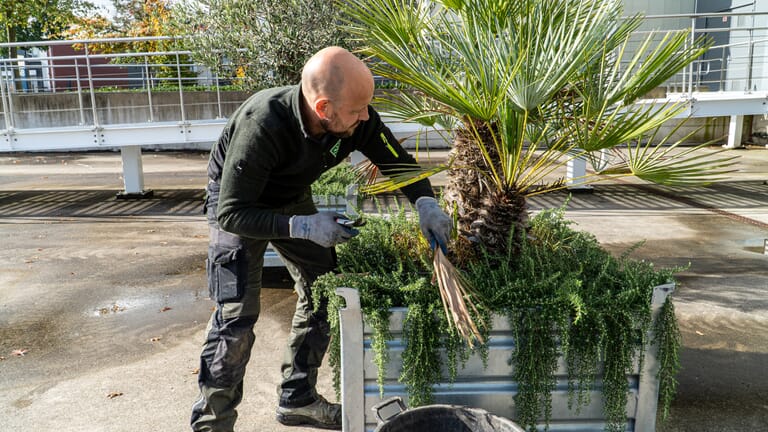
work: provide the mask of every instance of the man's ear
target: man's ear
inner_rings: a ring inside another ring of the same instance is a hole
[[[330,117],[331,113],[330,101],[327,99],[318,99],[315,103],[315,111],[317,115],[320,119],[326,119]]]

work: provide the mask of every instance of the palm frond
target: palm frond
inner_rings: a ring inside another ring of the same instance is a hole
[[[617,87],[621,90],[614,92],[622,97],[622,101],[626,104],[632,103],[654,89],[660,86],[672,76],[682,70],[689,64],[704,54],[712,43],[711,39],[701,38],[694,44],[690,43],[690,33],[685,31],[663,33],[650,33],[639,49],[637,47],[629,68],[627,67],[621,81]],[[660,40],[654,40],[658,35],[662,35]],[[626,43],[630,43],[629,37]]]
[[[667,185],[703,185],[725,179],[728,174],[737,171],[734,167],[737,156],[723,154],[727,150],[721,149],[710,152],[703,151],[714,142],[707,142],[699,145],[683,147],[684,143],[695,131],[673,143],[666,145],[666,139],[657,144],[651,144],[649,139],[646,143],[639,142],[629,145],[627,155],[624,161],[600,172],[603,175],[632,175],[644,180]]]
[[[448,169],[448,165],[440,165],[428,168],[422,168],[415,166],[411,168],[400,168],[391,170],[386,173],[388,178],[377,178],[375,173],[372,177],[369,167],[364,166],[360,168],[361,172],[369,171],[369,174],[365,176],[368,180],[367,184],[360,188],[361,193],[375,194],[395,191],[403,187],[432,176]]]
[[[588,116],[574,118],[564,131],[572,140],[575,145],[589,152],[615,147],[627,142],[638,139],[647,134],[658,130],[661,126],[678,117],[685,111],[686,107],[684,103],[674,103],[658,106],[651,104],[645,106],[639,105],[622,108],[615,105],[611,106],[604,105],[597,110],[585,109],[592,111]]]
[[[407,122],[414,122],[426,127],[430,127],[436,130],[454,130],[458,125],[456,119],[450,115],[451,111],[450,108],[445,107],[433,100],[420,93],[407,90],[392,92],[388,93],[384,96],[377,96],[374,100],[374,102],[380,110],[387,113],[390,117]]]

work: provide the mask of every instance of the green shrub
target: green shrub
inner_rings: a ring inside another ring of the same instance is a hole
[[[669,298],[660,319],[652,323],[651,300],[654,287],[671,281],[676,269],[656,269],[651,263],[628,258],[628,252],[616,258],[602,248],[592,234],[572,230],[562,208],[542,212],[532,218],[529,234],[516,254],[503,257],[484,255],[462,264],[462,271],[480,296],[475,301],[482,311],[479,320],[488,320],[491,313],[508,316],[518,346],[512,359],[519,389],[516,401],[518,415],[517,422],[531,429],[541,420],[548,424],[551,413],[551,393],[555,386],[554,375],[561,352],[567,364],[571,405],[577,411],[588,402],[599,362],[604,361],[603,384],[608,431],[625,430],[628,387],[626,376],[632,370],[635,358],[642,357],[648,332],[653,324],[660,344],[661,410],[665,413],[674,394],[680,340],[672,304]],[[360,235],[338,247],[339,275],[325,275],[316,282],[315,289],[330,298],[329,314],[335,334],[330,352],[330,363],[339,374],[338,309],[343,301],[335,293],[335,287],[347,286],[359,289],[363,311],[374,330],[373,343],[380,374],[386,363],[389,308],[399,306],[409,307],[404,326],[405,348],[401,381],[406,385],[412,407],[432,402],[432,384],[440,380],[439,349],[446,349],[452,379],[471,351],[447,322],[436,286],[432,284],[430,249],[419,233],[417,224],[402,210],[384,217],[368,216]],[[478,347],[481,356],[487,347]]]
[[[339,196],[346,196],[348,187],[358,182],[359,176],[350,163],[341,163],[322,174],[321,177],[312,184],[312,191],[313,195],[322,197]]]

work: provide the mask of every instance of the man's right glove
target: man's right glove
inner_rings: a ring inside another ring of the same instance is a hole
[[[320,212],[310,215],[295,215],[290,218],[289,223],[289,232],[291,238],[297,238],[309,240],[324,247],[332,247],[336,245],[347,241],[359,233],[358,230],[342,226],[336,222],[336,219],[345,216],[332,212]]]

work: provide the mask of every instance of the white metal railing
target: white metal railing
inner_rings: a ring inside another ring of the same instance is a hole
[[[94,52],[93,46],[111,44],[171,40],[170,36],[100,40],[53,41],[0,44],[0,47],[49,47],[48,54],[16,59],[0,58],[0,98],[2,102],[3,121],[0,125],[6,129],[44,127],[78,126],[91,125],[99,128],[105,121],[100,113],[101,108],[97,102],[97,94],[101,92],[131,92],[146,95],[144,101],[137,106],[135,101],[126,110],[144,110],[149,118],[143,121],[154,122],[157,108],[154,96],[160,89],[177,93],[176,106],[179,121],[186,123],[190,106],[185,99],[185,94],[202,90],[216,93],[214,118],[223,118],[228,114],[222,104],[222,85],[236,82],[237,76],[219,77],[201,65],[190,62],[191,51],[167,51],[107,54]],[[19,106],[19,95],[36,93],[57,94],[75,94],[76,107],[66,107],[77,111],[76,122],[71,119],[57,122],[37,124],[29,121],[20,125],[19,120],[29,114],[36,114],[32,108]],[[84,48],[77,53],[60,55],[54,52],[58,46],[71,46],[76,44]]]
[[[707,36],[715,39],[715,43],[702,58],[696,60],[666,83],[667,92],[692,94],[698,91],[768,91],[768,12],[709,12],[705,13],[652,15],[645,16],[644,30],[636,32],[640,36],[652,31],[686,30],[690,32],[690,43],[703,36]],[[676,28],[668,26],[662,27],[657,23],[675,21],[681,24]],[[708,20],[718,23],[725,23],[729,26],[709,27]],[[744,25],[735,23],[740,19],[748,19],[751,23]]]

